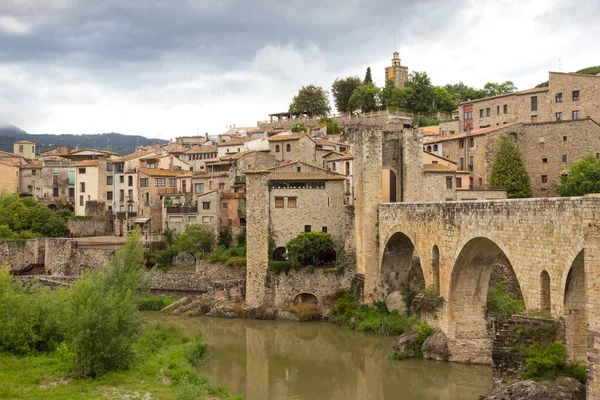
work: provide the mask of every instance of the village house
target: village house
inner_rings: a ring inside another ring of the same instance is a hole
[[[113,207],[112,202],[114,197],[112,180],[113,176],[113,165],[112,161],[105,159],[97,159],[93,160],[86,160],[80,161],[75,164],[75,214],[81,216],[85,215],[86,205],[89,202],[95,202],[104,203],[104,210],[109,211],[113,211]]]
[[[190,148],[183,152],[179,157],[183,161],[187,163],[192,167],[194,171],[199,171],[205,169],[206,160],[212,159],[216,157],[218,153],[217,146],[207,145],[204,146],[198,145]]]
[[[288,162],[302,161],[312,164],[316,164],[316,142],[305,133],[281,133],[269,138],[269,148],[270,154],[274,156],[277,160]]]
[[[21,140],[13,143],[13,150],[14,154],[21,156],[27,159],[32,159],[36,157],[36,143],[31,141],[25,140]]]

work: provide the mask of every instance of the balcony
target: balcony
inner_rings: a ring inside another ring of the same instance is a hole
[[[197,214],[198,212],[198,207],[196,206],[180,206],[178,207],[170,207],[166,209],[168,215],[169,214]]]

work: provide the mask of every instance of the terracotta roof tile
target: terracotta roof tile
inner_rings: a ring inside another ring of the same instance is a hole
[[[137,158],[142,158],[154,153],[153,151],[138,151],[140,152],[135,152],[113,160],[113,162],[124,162],[136,159]]]
[[[344,180],[347,178],[343,175],[328,173],[301,172],[292,173],[279,172],[271,172],[269,175],[269,180],[274,181],[310,181],[333,180]]]
[[[146,175],[151,176],[157,176],[174,177],[184,175],[190,171],[172,170],[155,169],[149,168],[139,168],[138,172],[143,173]]]
[[[298,140],[304,136],[309,137],[304,133],[293,134],[281,133],[268,138],[269,141],[279,141]]]
[[[97,166],[99,165],[99,164],[98,160],[84,160],[82,161],[81,161],[74,166],[78,167]]]
[[[426,145],[429,144],[442,142],[446,141],[462,139],[475,136],[479,136],[494,132],[503,129],[517,125],[522,124],[518,122],[486,128],[471,131],[468,135],[465,133],[460,134],[448,135],[432,139],[423,143]]]
[[[208,145],[206,146],[195,146],[191,148],[184,152],[184,154],[198,154],[217,153],[218,151],[217,146]]]

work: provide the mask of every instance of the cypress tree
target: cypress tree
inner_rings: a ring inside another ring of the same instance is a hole
[[[523,198],[532,196],[532,191],[528,174],[525,168],[524,163],[515,143],[506,136],[502,136],[492,164],[492,169],[490,177],[490,183],[493,187],[506,189],[508,198]]]
[[[371,82],[373,82],[371,74],[371,70],[369,66],[366,71],[365,79],[364,80],[363,84],[373,83]]]

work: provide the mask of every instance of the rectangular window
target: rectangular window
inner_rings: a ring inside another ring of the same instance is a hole
[[[462,186],[462,178],[457,177],[456,180],[456,188],[461,188]]]
[[[469,147],[474,147],[474,138],[470,138],[469,141]]]
[[[222,208],[225,209],[229,208],[228,207],[228,203],[227,202],[223,202],[222,204]]]
[[[542,157],[542,163],[547,163],[547,157]]]
[[[464,162],[464,158],[462,157],[460,157],[459,160],[459,168],[457,169],[462,170],[466,169],[465,168]]]
[[[500,108],[499,104],[496,108],[497,114],[498,115],[500,115]]]
[[[84,205],[84,197],[82,194],[79,198],[79,205],[82,206]]]
[[[107,195],[106,196],[107,200],[113,200],[113,192],[111,191],[107,191]]]
[[[107,171],[113,171],[113,164],[111,163],[107,163]]]
[[[210,223],[210,217],[208,216],[203,216],[202,219],[202,223]]]
[[[120,197],[119,198],[120,201],[124,201],[124,191],[122,188],[119,192]]]
[[[195,222],[197,221],[197,217],[195,216],[188,216],[187,218],[188,222]]]
[[[210,210],[210,202],[208,201],[206,201],[202,203],[203,210]]]
[[[59,176],[57,172],[54,172],[53,175],[53,185],[58,185],[59,183]]]
[[[85,174],[86,172],[86,168],[79,168],[79,174]]]
[[[219,190],[224,190],[225,188],[225,183],[219,183]]]
[[[503,105],[503,112],[504,114],[508,114],[508,105]]]
[[[576,91],[572,91],[572,100],[575,101],[579,101],[580,97],[580,91],[578,90],[574,90]]]
[[[327,226],[323,226],[322,228],[322,232],[327,233],[328,231],[328,230]]]
[[[567,136],[563,136],[563,138],[562,136],[563,142],[567,142]]]
[[[305,225],[304,228],[304,232],[311,232],[311,225]]]
[[[446,189],[452,189],[452,177],[446,177]]]
[[[563,101],[562,93],[557,93],[555,97],[556,104],[557,103],[562,103]]]
[[[80,183],[80,191],[81,193],[85,193],[85,182],[81,182],[83,183]]]
[[[562,121],[562,112],[556,112],[555,115],[555,120],[558,121]]]
[[[169,187],[177,187],[177,180],[174,178],[170,178],[169,177],[168,182]]]
[[[491,115],[491,110],[490,108],[486,108],[486,117],[490,117]]]
[[[53,188],[53,197],[58,197],[59,195],[59,188]]]
[[[568,159],[567,154],[563,154],[561,159],[562,163],[566,163],[569,161],[567,161]]]
[[[482,118],[484,117],[484,109],[480,109],[479,112],[479,117]]]
[[[165,178],[155,178],[155,181],[154,186],[157,187],[165,187],[166,182]]]
[[[148,187],[149,178],[148,180],[148,178],[140,178],[140,187]],[[123,183],[122,181],[121,183]]]
[[[23,151],[23,145],[19,145],[19,152],[22,153],[23,153],[24,149]]]
[[[579,110],[576,110],[572,111],[572,119],[574,120],[578,120],[580,117],[580,112]]]
[[[532,96],[531,99],[531,111],[537,111],[538,109],[538,100],[537,96]]]
[[[483,180],[480,176],[480,178],[478,178],[479,187],[483,187]]]
[[[275,208],[284,208],[284,197],[275,197]]]
[[[543,183],[547,183],[548,179],[547,175],[541,175],[541,182]]]
[[[120,183],[124,183],[124,177],[122,174],[119,178]]]
[[[36,176],[36,171],[37,170],[33,169],[31,174],[32,176]]]
[[[295,197],[288,197],[288,208],[296,208],[297,206],[297,198]]]
[[[108,185],[112,185],[113,183],[113,176],[107,176],[107,180],[106,184]]]
[[[464,148],[464,140],[462,139],[460,140],[459,141],[459,148]]]
[[[202,183],[196,183],[195,186],[195,193],[198,194],[203,194],[204,192],[204,184]]]

